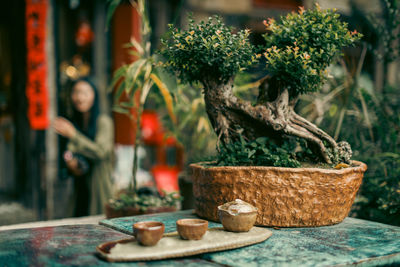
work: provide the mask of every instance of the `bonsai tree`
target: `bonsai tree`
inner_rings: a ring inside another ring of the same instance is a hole
[[[240,31],[235,33],[221,21],[220,17],[210,17],[207,22],[196,23],[190,18],[188,30],[179,30],[170,25],[170,38],[163,40],[164,48],[162,54],[167,60],[166,66],[183,82],[202,84],[208,117],[218,137],[220,154],[219,159],[226,163],[227,154],[238,154],[244,160],[232,159],[235,164],[262,164],[283,165],[295,167],[299,165],[296,159],[296,149],[291,140],[298,140],[303,148],[303,155],[307,154],[316,161],[334,164],[341,162],[349,162],[352,150],[347,142],[338,143],[326,133],[296,113],[294,109],[299,95],[319,90],[328,75],[326,68],[341,54],[342,48],[351,44],[361,38],[361,34],[348,31],[347,24],[339,20],[339,15],[333,10],[321,10],[317,4],[314,10],[305,10],[301,7],[298,13],[289,14],[278,21],[271,19],[263,22],[268,31],[264,36],[267,44],[262,53],[256,54],[255,48],[248,42],[249,30]],[[232,90],[235,75],[261,58],[265,58],[268,76],[259,88],[257,104],[236,97]],[[265,160],[255,160],[265,156]],[[280,162],[283,156],[286,160]]]

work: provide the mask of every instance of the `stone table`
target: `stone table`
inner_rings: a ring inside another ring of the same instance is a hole
[[[107,263],[96,256],[95,247],[101,243],[130,237],[132,232],[131,227],[134,222],[145,220],[155,220],[165,222],[167,232],[175,231],[175,220],[182,218],[196,218],[192,210],[167,213],[120,218],[100,221],[100,225],[80,225],[56,226],[0,231],[0,266],[115,266],[247,266],[345,266],[349,265],[372,266],[393,264],[393,266],[400,265],[400,227],[393,226],[352,218],[347,218],[338,225],[314,228],[291,228],[271,229],[273,235],[264,242],[243,248],[220,252],[203,254],[191,257],[161,261],[122,263]],[[210,227],[221,225],[210,222]]]

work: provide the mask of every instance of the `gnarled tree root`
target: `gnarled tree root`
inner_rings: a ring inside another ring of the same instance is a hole
[[[214,129],[218,136],[218,142],[229,143],[238,140],[240,135],[249,140],[262,136],[269,136],[283,135],[292,136],[304,139],[311,144],[314,144],[314,150],[321,160],[329,164],[334,163],[339,159],[346,160],[350,158],[351,154],[351,150],[348,144],[343,143],[339,146],[333,138],[313,124],[294,112],[294,106],[297,101],[290,100],[289,93],[287,89],[281,91],[275,100],[257,104],[254,106],[248,101],[237,98],[232,91],[232,83],[221,86],[209,85],[205,86],[205,99],[207,112]]]

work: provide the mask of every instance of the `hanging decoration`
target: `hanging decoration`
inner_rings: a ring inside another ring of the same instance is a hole
[[[47,68],[46,51],[45,47],[46,43],[46,22],[47,16],[48,0],[26,0],[26,32],[27,54],[27,80],[26,93],[28,101],[28,116],[31,128],[35,130],[45,130],[49,125],[48,111],[49,103],[47,87]]]
[[[90,24],[88,21],[84,20],[85,21],[81,21],[75,35],[75,42],[78,47],[88,47],[93,42],[94,38],[94,33],[91,28]]]

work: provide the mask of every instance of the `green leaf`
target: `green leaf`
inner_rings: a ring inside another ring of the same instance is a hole
[[[248,157],[249,158],[251,158],[256,152],[256,150],[251,150],[250,152],[249,150]]]
[[[244,139],[242,135],[239,135],[241,146],[243,149],[246,144],[246,141]]]
[[[150,91],[152,86],[153,86],[153,81],[150,80],[146,81],[141,89],[140,103],[143,107],[147,99],[147,97]]]
[[[129,92],[134,87],[137,82],[138,75],[139,75],[142,70],[142,68],[146,62],[146,59],[139,59],[137,60],[129,65],[128,64],[128,69],[127,69],[125,78],[126,80],[126,88]]]
[[[145,50],[141,44],[133,37],[132,37],[130,41],[130,46],[133,46],[137,51],[140,56],[144,56]]]
[[[268,139],[267,137],[260,137],[255,140],[258,144],[263,145],[265,145],[267,143]]]
[[[119,106],[113,106],[112,110],[115,112],[124,114],[128,114],[130,113],[129,110],[123,108]]]
[[[252,142],[251,141],[250,146],[254,148],[257,147],[258,147],[258,146],[257,142]]]
[[[176,124],[177,122],[177,120],[173,110],[173,100],[172,98],[169,90],[163,82],[162,82],[154,73],[150,75],[150,77],[157,86],[159,89],[162,95],[167,108],[168,113],[173,123]]]
[[[122,1],[123,0],[108,0],[107,16],[106,21],[106,31],[111,23],[112,17],[115,12],[115,11],[119,5]]]
[[[109,86],[108,87],[108,91],[111,92],[114,88],[114,87],[122,77],[123,79],[125,75],[128,68],[128,65],[123,65],[120,67],[114,72],[112,80]]]
[[[114,103],[119,103],[121,96],[124,92],[125,90],[125,81],[123,80],[118,86],[115,90],[114,95]]]
[[[165,67],[155,67],[154,70],[154,72],[166,86],[171,92],[171,90],[175,90],[178,86],[177,82],[176,77],[172,75],[168,72],[166,71]],[[157,56],[155,59],[157,63]]]
[[[129,108],[127,109],[135,107],[134,103],[130,102],[120,102],[119,105],[123,108]]]

